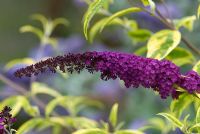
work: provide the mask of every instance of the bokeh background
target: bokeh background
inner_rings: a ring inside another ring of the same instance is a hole
[[[87,8],[86,4],[80,0],[4,0],[0,0],[0,72],[1,72],[13,80],[26,87],[28,87],[29,80],[17,80],[12,76],[13,70],[5,71],[4,67],[6,63],[14,59],[29,57],[34,57],[37,55],[39,44],[39,39],[31,33],[25,33],[23,34],[19,32],[19,28],[24,25],[29,24],[33,25],[37,27],[42,27],[39,23],[30,19],[31,14],[39,13],[49,18],[65,17],[70,23],[69,27],[60,26],[56,28],[52,35],[58,39],[58,51],[55,53],[51,46],[47,46],[44,50],[42,56],[53,56],[70,52],[74,53],[94,50],[99,51],[109,50],[114,51],[121,51],[130,53],[134,53],[140,46],[146,44],[135,43],[124,33],[122,28],[114,26],[105,29],[102,33],[97,35],[94,42],[90,43],[85,40],[82,30],[82,22],[83,15]],[[166,100],[163,100],[151,90],[141,88],[135,89],[126,89],[123,85],[123,83],[118,80],[112,81],[101,81],[98,73],[92,75],[85,71],[80,74],[69,74],[67,80],[59,75],[49,75],[49,74],[41,76],[38,80],[49,85],[51,87],[66,95],[81,95],[90,97],[99,100],[104,103],[106,107],[97,113],[84,113],[86,116],[97,119],[102,118],[102,119],[106,118],[113,103],[118,102],[120,110],[119,114],[121,120],[125,121],[128,128],[138,128],[145,124],[148,119],[155,117],[157,113],[168,110],[170,99]],[[172,18],[180,18],[184,16],[192,15],[196,12],[197,0],[166,0],[166,5]],[[140,27],[149,29],[154,32],[166,28],[161,23],[152,17],[142,13],[141,14],[131,15],[128,17],[134,19],[139,22]],[[200,43],[199,32],[200,28],[198,28],[199,24],[195,23],[193,32],[190,33],[182,28],[182,31],[186,37],[198,47],[200,48],[199,41]],[[1,99],[16,93],[12,88],[0,81],[0,95]],[[115,0],[115,4],[111,6],[111,11],[114,12],[129,6],[127,1],[123,0]],[[161,3],[158,5],[162,13],[168,15]],[[21,113],[22,121],[29,117],[27,117]],[[183,69],[186,68],[190,68],[190,66],[184,66]],[[181,45],[185,48],[184,44]]]

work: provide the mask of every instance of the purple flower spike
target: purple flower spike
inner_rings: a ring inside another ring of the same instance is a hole
[[[19,77],[26,76],[31,77],[31,75],[37,75],[46,71],[49,70],[54,73],[56,72],[56,69],[58,66],[61,71],[65,72],[67,71],[71,73],[75,71],[79,73],[81,70],[86,69],[91,73],[96,72],[101,72],[101,79],[106,80],[119,78],[119,79],[124,81],[126,87],[133,87],[138,88],[136,87],[142,86],[146,88],[151,88],[155,91],[159,92],[161,98],[165,99],[170,95],[174,98],[178,98],[180,92],[176,91],[175,85],[185,88],[191,94],[195,92],[200,89],[200,77],[197,73],[193,72],[189,72],[186,76],[181,75],[179,69],[176,65],[169,61],[165,60],[160,61],[155,59],[147,58],[142,57],[131,54],[122,53],[116,52],[88,52],[81,54],[68,54],[63,56],[59,56],[52,58],[50,58],[44,61],[39,62],[34,65],[29,66],[25,68],[22,68],[15,72],[15,76]]]
[[[16,123],[16,118],[13,118],[11,113],[10,115],[11,108],[7,106],[3,107],[5,108],[0,112],[0,134],[4,134],[5,129],[4,131],[5,128],[6,130],[6,126],[11,126],[15,121]]]

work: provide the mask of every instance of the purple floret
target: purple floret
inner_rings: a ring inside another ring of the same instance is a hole
[[[179,68],[176,65],[169,61],[165,60],[160,61],[155,59],[147,58],[142,57],[131,54],[116,52],[88,52],[81,54],[68,54],[63,56],[59,56],[42,61],[35,64],[19,70],[15,72],[15,76],[19,77],[26,76],[31,77],[31,75],[37,75],[46,71],[49,70],[55,73],[58,66],[61,71],[65,72],[67,71],[71,73],[74,71],[80,73],[81,70],[86,69],[91,73],[96,72],[101,72],[101,79],[106,80],[119,78],[119,79],[124,81],[126,87],[132,87],[136,88],[140,86],[147,88],[151,88],[155,91],[159,92],[161,98],[165,99],[170,95],[174,98],[178,98],[180,92],[176,91],[174,84],[184,88],[191,94],[195,92],[199,89],[200,85],[200,76],[196,73],[192,71],[185,76],[181,75]]]

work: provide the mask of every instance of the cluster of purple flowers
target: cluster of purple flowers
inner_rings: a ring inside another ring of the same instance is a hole
[[[180,86],[185,89],[187,89],[188,92],[192,94],[193,93],[195,92],[200,93],[200,76],[196,73],[198,72],[192,71],[188,71],[190,72],[187,72],[185,76],[182,76],[180,82]]]
[[[10,115],[11,108],[7,106],[3,107],[5,108],[0,112],[0,134],[4,134],[5,132],[6,127],[10,127],[15,121],[16,123],[16,118],[13,118],[11,113]]]
[[[29,66],[25,68],[22,68],[15,72],[15,76],[19,77],[26,76],[31,77],[31,75],[37,75],[44,72],[48,70],[55,73],[57,68],[64,72],[67,71],[71,73],[74,71],[80,72],[81,70],[86,69],[91,73],[100,71],[101,75],[101,79],[105,80],[118,78],[124,81],[126,87],[132,87],[136,88],[140,86],[147,88],[151,88],[156,91],[159,92],[160,96],[164,99],[171,95],[174,98],[178,98],[180,92],[176,91],[176,86],[182,87],[190,93],[193,93],[200,90],[200,77],[196,72],[192,71],[185,75],[181,75],[179,68],[176,65],[169,61],[165,60],[160,61],[155,59],[147,58],[142,57],[131,54],[122,53],[116,52],[88,52],[81,54],[68,54],[63,56],[59,56],[52,58],[50,58],[44,61],[39,62],[34,65]]]

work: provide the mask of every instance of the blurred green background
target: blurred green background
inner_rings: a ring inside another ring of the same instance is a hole
[[[0,65],[2,65],[13,59],[27,57],[32,49],[38,46],[40,40],[30,33],[20,34],[19,29],[22,25],[31,24],[38,27],[42,27],[39,23],[31,20],[30,17],[32,14],[39,13],[47,17],[51,18],[64,17],[71,23],[68,27],[59,26],[54,32],[52,36],[64,39],[69,39],[74,35],[78,35],[81,42],[83,42],[84,46],[75,48],[79,51],[96,50],[107,50],[124,51],[132,53],[140,46],[131,42],[122,31],[122,29],[117,27],[113,27],[106,29],[103,33],[98,35],[94,44],[92,45],[85,40],[82,30],[82,21],[83,15],[87,8],[87,6],[78,0],[1,0],[0,3]],[[70,75],[67,81],[59,77],[49,78],[44,79],[45,82],[49,80],[53,81],[47,84],[65,94],[76,95],[84,95],[104,101],[107,109],[105,111],[106,115],[114,102],[119,102],[120,108],[120,119],[126,121],[128,127],[137,127],[137,123],[141,125],[143,121],[155,116],[158,113],[164,111],[168,111],[169,101],[170,99],[162,101],[159,96],[155,96],[155,93],[151,90],[139,88],[140,89],[125,89],[119,81],[105,82],[99,80],[99,73],[93,76],[86,72],[84,72],[79,75],[75,74]],[[189,16],[194,14],[197,7],[197,1],[195,0],[170,0],[166,0],[167,6],[169,6],[170,14],[175,14],[174,18],[179,18],[183,16]],[[187,38],[196,45],[196,47],[200,48],[199,41],[200,43],[199,33],[200,31],[199,22],[196,22],[194,26],[194,30],[191,34],[186,30],[182,29],[182,31]],[[123,0],[116,0],[115,5],[112,5],[111,10],[116,11],[128,6],[127,2]],[[152,21],[151,18],[136,18],[144,23]],[[152,26],[148,26],[155,30],[157,26],[150,25]],[[73,45],[77,41],[68,41]],[[191,66],[186,66],[187,68],[191,68]],[[184,47],[186,45],[180,44]]]
[[[25,57],[30,49],[38,43],[38,39],[30,34],[19,34],[19,28],[26,24],[34,24],[34,22],[29,19],[30,15],[37,13],[43,14],[47,17],[53,18],[60,17],[64,17],[68,19],[71,23],[67,29],[63,29],[63,27],[58,28],[55,32],[56,32],[56,36],[65,37],[70,34],[75,33],[80,33],[82,36],[82,18],[83,14],[87,7],[80,4],[79,0],[28,0],[30,1],[24,0],[1,0],[0,9],[0,48],[1,46],[0,53],[0,63],[8,61],[14,58],[20,58]],[[172,10],[171,14],[180,14],[179,17],[190,15],[194,13],[198,5],[196,0],[184,0],[180,2],[179,0],[166,0],[167,4],[168,2],[171,7],[168,9]],[[192,34],[187,32],[186,36],[199,47],[198,43],[200,42],[200,38],[198,36],[199,28],[197,28],[197,24],[195,24],[194,31]],[[127,2],[118,0],[115,0],[115,5],[112,9],[114,12],[118,9],[123,8],[123,6],[126,6]],[[38,23],[35,23],[36,26],[39,26]],[[194,6],[188,6],[192,4]]]

